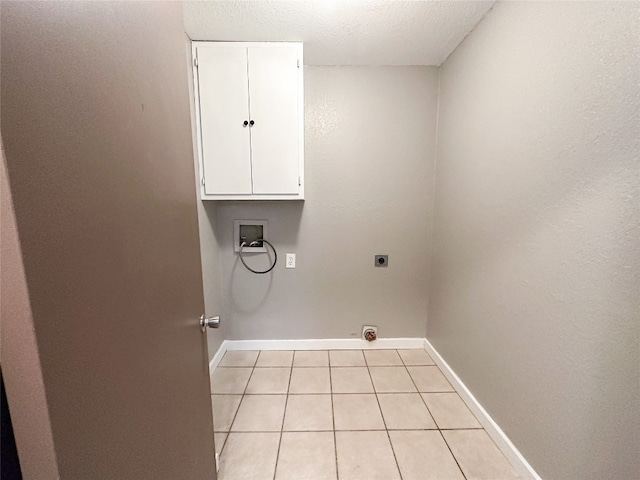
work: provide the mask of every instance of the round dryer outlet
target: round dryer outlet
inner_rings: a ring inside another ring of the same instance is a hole
[[[362,339],[366,340],[370,342],[375,341],[377,338],[377,328],[378,327],[374,326],[364,325],[362,331]]]

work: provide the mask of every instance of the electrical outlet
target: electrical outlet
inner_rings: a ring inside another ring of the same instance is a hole
[[[388,265],[388,255],[384,255],[378,254],[374,256],[374,266],[377,267],[387,267]]]
[[[286,268],[295,268],[296,264],[296,254],[292,253],[287,253],[286,256]]]

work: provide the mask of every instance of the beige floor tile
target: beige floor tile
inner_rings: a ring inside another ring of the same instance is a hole
[[[399,366],[403,365],[402,361],[396,350],[365,350],[364,354],[368,366]]]
[[[293,367],[292,372],[289,394],[296,394],[330,393],[331,392],[329,367],[313,367],[297,368]]]
[[[291,368],[259,368],[254,369],[253,373],[247,386],[246,393],[249,394],[287,394]]]
[[[217,453],[221,453],[223,451],[226,440],[228,433],[226,432],[215,432],[214,435],[215,449]]]
[[[282,436],[275,478],[277,480],[337,480],[334,438],[333,432],[284,432]]]
[[[483,428],[473,414],[464,403],[457,393],[423,393],[422,395],[439,428],[446,429]]]
[[[378,400],[380,405],[387,429],[392,430],[409,430],[436,429],[437,427],[422,399],[418,393],[412,393],[406,394],[378,394]]]
[[[334,417],[336,430],[384,430],[385,427],[375,394],[334,394],[333,399]]]
[[[280,437],[280,433],[232,433],[228,436],[224,450],[221,455],[220,468],[218,475],[218,480],[273,480]]]
[[[216,432],[228,432],[241,401],[243,395],[212,395],[212,402],[214,431]]]
[[[339,480],[394,480],[400,477],[388,437],[386,431],[350,432],[336,432],[336,444]]]
[[[403,480],[465,480],[463,476],[440,433],[436,431],[390,431],[389,434]]]
[[[519,478],[508,461],[498,449],[485,430],[447,430],[442,432],[444,437],[464,474],[468,480],[510,480]]]
[[[454,390],[437,366],[409,366],[407,368],[412,378],[420,392],[445,392],[454,391]]]
[[[398,350],[398,353],[402,359],[405,365],[419,366],[424,365],[435,365],[435,363],[424,349],[405,349],[403,350]]]
[[[219,366],[226,367],[252,367],[254,366],[259,353],[259,351],[227,351],[221,361]]]
[[[261,351],[256,363],[256,367],[291,367],[293,360],[293,351]]]
[[[416,392],[416,388],[404,366],[400,367],[369,367],[375,390],[378,393],[383,393]]]
[[[374,393],[373,385],[372,385],[368,370],[366,367],[338,367],[336,368],[331,368],[331,380],[333,393]]]
[[[281,431],[285,409],[286,395],[245,395],[243,398],[236,416],[231,428],[232,432],[260,432]]]
[[[325,350],[321,351],[295,351],[293,366],[296,367],[329,367],[328,351]]]
[[[331,395],[290,395],[287,401],[284,425],[283,429],[286,431],[306,431],[333,430],[333,416]]]
[[[253,368],[232,368],[218,367],[215,370],[211,378],[211,392],[215,394],[240,394],[244,393],[246,387]]]
[[[329,350],[330,364],[332,367],[357,366],[366,366],[364,356],[362,350]]]

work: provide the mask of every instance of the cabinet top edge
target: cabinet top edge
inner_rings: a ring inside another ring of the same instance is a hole
[[[302,48],[304,42],[245,42],[237,41],[239,42],[216,41],[204,41],[192,40],[191,43],[194,48],[211,47],[237,47],[241,46],[246,47],[290,47],[295,46]]]
[[[221,194],[210,194],[206,195],[200,195],[200,201],[226,201],[249,202],[261,201],[264,202],[281,202],[285,201],[298,202],[304,202],[305,200],[303,195],[293,197],[291,196],[277,196],[255,195],[238,196]]]

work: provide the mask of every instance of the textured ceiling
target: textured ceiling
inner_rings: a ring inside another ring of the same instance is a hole
[[[184,19],[186,32],[194,40],[243,41],[304,41],[305,64],[314,65],[440,65],[474,27],[496,1],[397,1],[365,0],[235,1],[184,1]]]

